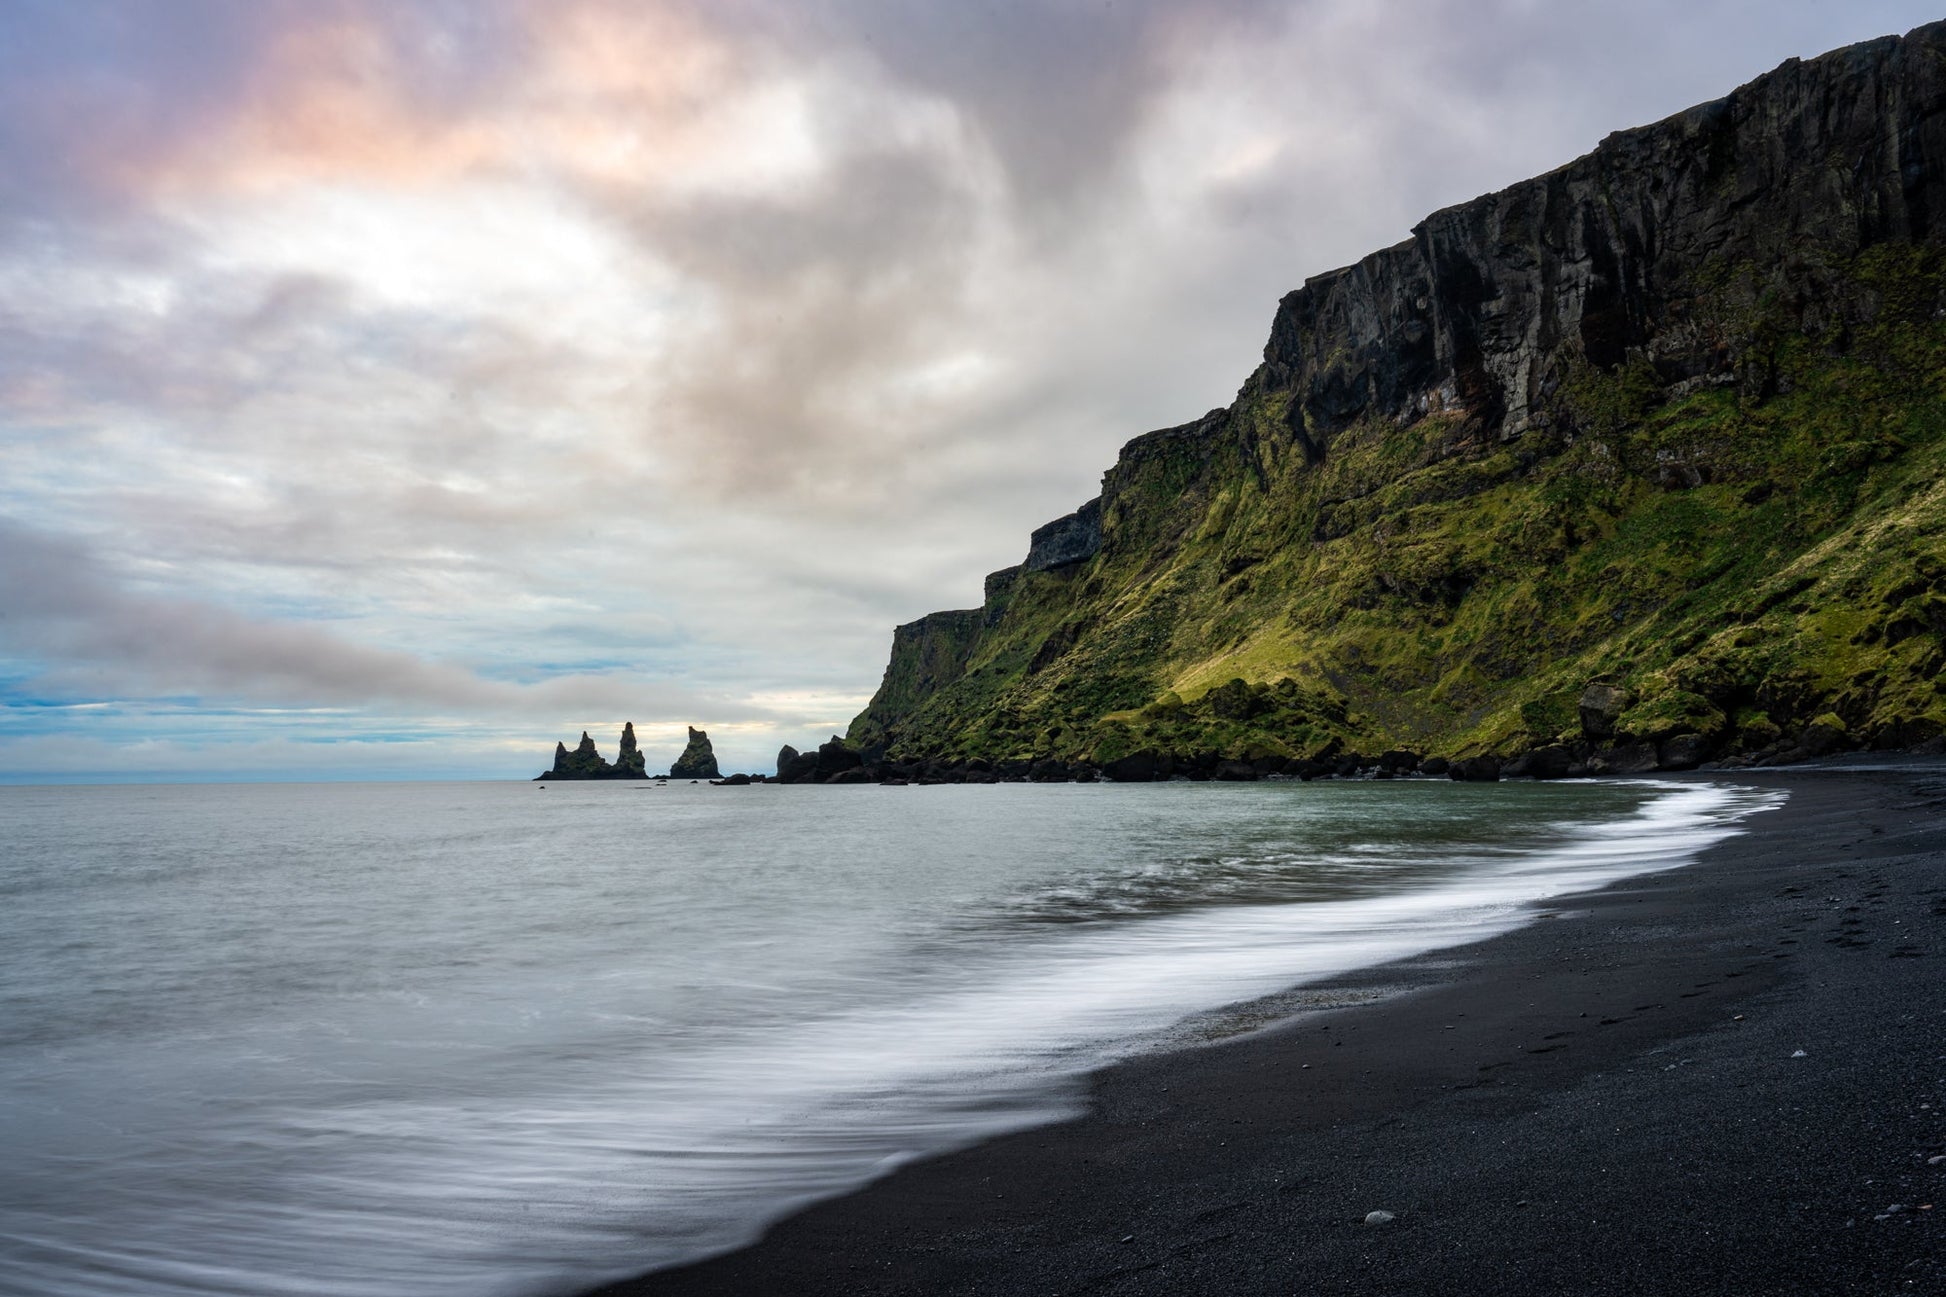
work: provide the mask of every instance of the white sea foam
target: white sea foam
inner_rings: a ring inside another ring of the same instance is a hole
[[[1526,922],[1536,902],[1684,863],[1782,795],[1728,785],[1643,784],[1467,790],[1442,786],[1120,789],[807,790],[787,801],[728,803],[724,794],[581,792],[581,849],[625,837],[666,857],[649,882],[613,863],[536,876],[518,861],[575,813],[500,790],[499,828],[483,828],[473,792],[450,792],[446,810],[387,833],[407,794],[377,795],[365,805],[364,862],[299,908],[304,922],[236,938],[208,908],[262,887],[247,911],[302,892],[285,863],[261,879],[190,849],[44,902],[125,924],[156,906],[175,917],[145,931],[163,950],[100,939],[92,958],[127,958],[173,990],[157,997],[108,981],[65,997],[31,972],[0,1018],[0,1127],[16,1153],[0,1184],[0,1286],[30,1294],[231,1293],[372,1297],[552,1293],[735,1246],[796,1205],[862,1184],[903,1161],[1072,1112],[1087,1070],[1150,1044],[1184,1017],[1406,956],[1470,942]],[[325,795],[284,822],[320,865],[345,853],[344,808]],[[224,811],[176,806],[176,831],[192,839],[228,826]],[[737,839],[718,852],[660,840],[659,831]],[[47,881],[21,868],[0,883],[29,894]],[[712,884],[695,870],[755,871]],[[384,977],[352,965],[360,959],[397,965]],[[931,804],[862,800],[939,795]]]

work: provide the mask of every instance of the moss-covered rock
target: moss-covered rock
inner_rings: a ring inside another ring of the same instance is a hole
[[[687,728],[687,743],[683,752],[670,767],[669,777],[679,779],[717,779],[721,777],[716,757],[706,731],[691,727]]]
[[[1697,734],[1707,739],[1721,735],[1728,727],[1728,719],[1723,712],[1701,696],[1681,689],[1669,689],[1627,710],[1619,717],[1618,732],[1636,739],[1657,743],[1678,734]]]

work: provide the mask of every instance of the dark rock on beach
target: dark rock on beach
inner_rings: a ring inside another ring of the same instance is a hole
[[[786,744],[779,752],[775,782],[849,784],[906,782],[920,784],[1022,782],[1047,783],[1138,783],[1183,780],[1194,782],[1248,782],[1266,780],[1387,779],[1416,775],[1466,782],[1494,782],[1507,779],[1553,780],[1589,776],[1634,776],[1657,771],[1689,771],[1711,760],[1715,749],[1707,737],[1684,731],[1655,742],[1622,736],[1622,741],[1542,744],[1506,758],[1489,752],[1455,759],[1394,749],[1375,756],[1346,751],[1323,757],[1229,756],[1217,751],[1171,752],[1146,748],[1096,763],[1048,758],[1006,760],[996,765],[984,760],[904,759],[868,755],[835,736],[808,753]],[[1732,767],[1786,764],[1813,756],[1800,739],[1797,743],[1779,743],[1755,758],[1723,758]]]
[[[795,747],[787,744],[780,750],[776,768],[776,778],[780,783],[814,782],[819,772],[817,752],[800,753]]]
[[[831,739],[819,746],[816,755],[817,769],[829,777],[864,766],[863,754],[846,744],[841,737],[834,735]]]
[[[1686,733],[1673,736],[1663,741],[1658,747],[1659,767],[1664,770],[1679,771],[1693,769],[1708,759],[1710,748],[1709,741],[1699,734]]]
[[[1647,773],[1658,768],[1660,758],[1655,745],[1639,741],[1601,750],[1589,762],[1590,773],[1617,775],[1633,775]]]
[[[876,767],[868,768],[863,754],[846,744],[841,737],[835,735],[812,751],[802,753],[788,743],[780,750],[777,763],[776,778],[779,783],[838,783],[874,782],[880,777]]]
[[[1501,763],[1494,757],[1482,755],[1462,759],[1452,763],[1447,770],[1449,778],[1456,781],[1475,782],[1495,782],[1502,778]]]
[[[1421,762],[1420,755],[1409,750],[1393,749],[1380,754],[1377,764],[1380,769],[1393,774],[1407,774],[1419,769]]]
[[[1103,765],[1103,773],[1109,780],[1117,782],[1150,782],[1157,778],[1157,755],[1152,751],[1142,751],[1123,756]]]
[[[1580,697],[1578,709],[1582,732],[1590,739],[1611,739],[1616,735],[1618,721],[1630,702],[1626,690],[1607,684],[1595,684],[1589,686]]]
[[[1512,778],[1557,779],[1567,777],[1575,764],[1574,755],[1567,747],[1558,744],[1545,746],[1531,750],[1507,765],[1502,772],[1504,777]]]

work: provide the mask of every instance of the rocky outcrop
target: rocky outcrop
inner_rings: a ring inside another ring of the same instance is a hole
[[[557,741],[553,766],[534,780],[562,780],[641,779],[646,777],[640,752],[637,748],[632,723],[624,725],[618,763],[611,766],[600,754],[590,735],[585,730],[573,752]]]
[[[779,753],[776,779],[783,783],[872,782],[877,778],[876,766],[869,780],[854,773],[867,769],[868,763],[864,755],[839,736],[835,735],[812,751],[800,753],[788,744]]]
[[[909,713],[940,690],[960,679],[966,670],[973,643],[989,621],[986,609],[939,611],[894,629],[892,653],[883,678],[868,708],[890,720]]]
[[[1500,763],[1492,756],[1475,756],[1452,762],[1448,769],[1448,778],[1455,781],[1474,782],[1497,782],[1503,777]]]
[[[720,779],[721,775],[715,755],[706,732],[689,726],[687,744],[682,754],[670,768],[669,777],[675,779]]]
[[[646,778],[645,759],[638,746],[632,722],[626,722],[622,733],[617,760],[615,764],[615,778]]]
[[[1611,684],[1591,684],[1583,693],[1578,703],[1578,713],[1583,734],[1590,739],[1609,739],[1615,736],[1620,719],[1629,706],[1630,699],[1626,691]]]
[[[1833,262],[1874,244],[1936,238],[1946,213],[1946,120],[1942,30],[1938,25],[1805,61],[1792,60],[1749,86],[1650,126],[1611,134],[1594,152],[1544,176],[1429,216],[1405,242],[1308,282],[1281,301],[1264,357],[1269,387],[1291,393],[1290,424],[1313,454],[1324,455],[1335,436],[1364,417],[1408,424],[1431,414],[1460,413],[1503,438],[1562,417],[1556,397],[1577,362],[1610,369],[1640,355],[1669,383],[1764,383],[1769,341],[1714,313],[1698,314],[1699,297],[1718,275],[1752,269],[1751,298],[1789,281],[1800,322],[1820,325],[1847,308],[1811,266],[1791,266],[1804,253]]]
[[[560,746],[557,742],[557,777],[590,779],[611,777],[614,769],[602,758],[588,732],[583,731],[577,748],[563,759]]]
[[[1099,552],[1102,538],[1101,517],[1101,501],[1098,497],[1083,505],[1079,510],[1042,526],[1031,533],[1029,553],[1022,567],[1029,572],[1053,570],[1084,561]]]

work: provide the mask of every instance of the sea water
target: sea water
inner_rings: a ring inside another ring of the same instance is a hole
[[[1174,1024],[1343,971],[1477,939],[1525,921],[1537,900],[1684,863],[1779,795],[1712,783],[1456,784],[1403,782],[833,787],[501,783],[0,788],[0,1292],[50,1296],[145,1293],[420,1297],[555,1294],[735,1246],[793,1207],[861,1184],[905,1161],[1078,1110],[1089,1068],[1179,1039]]]

